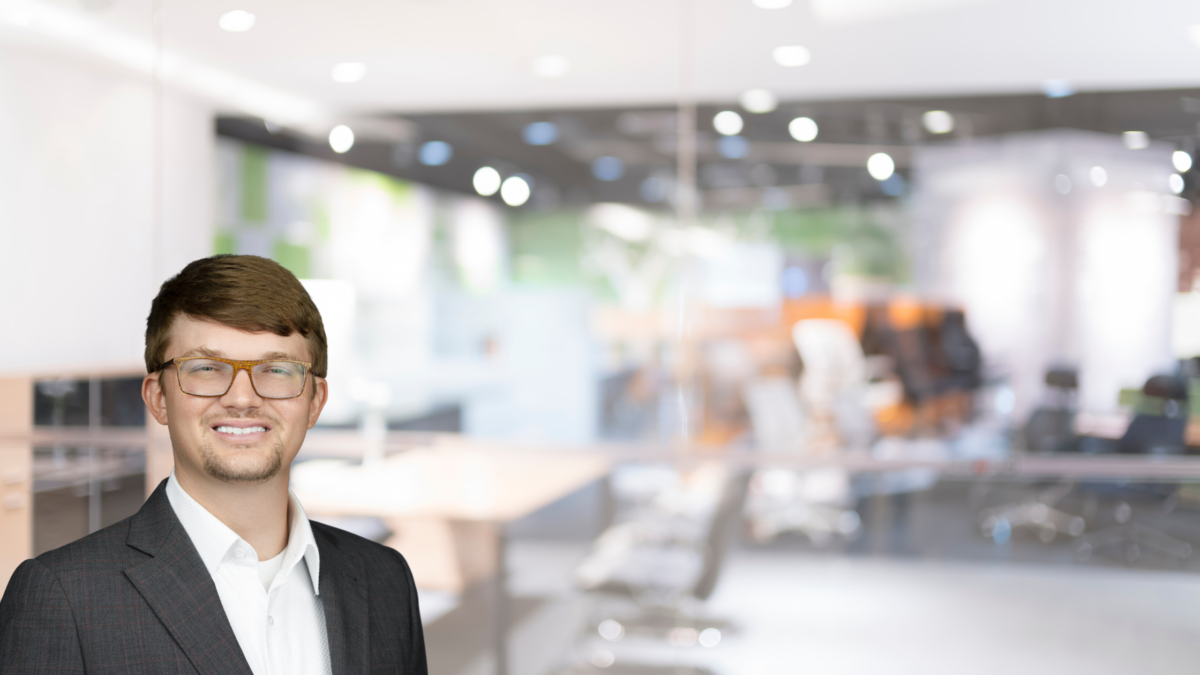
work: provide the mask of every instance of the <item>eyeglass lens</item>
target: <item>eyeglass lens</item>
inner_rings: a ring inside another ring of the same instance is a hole
[[[180,362],[178,370],[181,387],[185,393],[202,396],[221,396],[229,390],[236,370],[233,365],[219,361],[203,359],[194,359]],[[258,394],[265,398],[291,398],[300,394],[303,390],[305,382],[305,366],[290,362],[276,361],[254,365],[250,369],[253,385]]]

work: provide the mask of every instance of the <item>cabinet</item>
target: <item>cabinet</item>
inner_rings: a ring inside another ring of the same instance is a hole
[[[24,560],[60,546],[135,514],[151,488],[170,472],[170,449],[165,430],[146,413],[140,393],[144,372],[137,364],[122,368],[90,369],[0,377],[0,582],[6,583],[13,570]]]

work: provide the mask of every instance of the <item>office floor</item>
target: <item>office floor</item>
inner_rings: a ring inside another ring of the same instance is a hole
[[[1200,624],[1200,577],[1180,572],[867,558],[816,557],[794,552],[738,550],[707,610],[731,621],[734,627],[715,648],[673,646],[625,641],[612,644],[590,635],[580,640],[590,604],[570,591],[570,572],[587,550],[580,543],[526,541],[512,546],[514,625],[511,647],[513,675],[546,675],[568,663],[572,655],[586,657],[597,649],[608,649],[617,659],[608,672],[626,672],[628,664],[657,664],[664,675],[686,665],[698,665],[720,675],[904,673],[997,675],[1082,672],[1102,675],[1135,672],[1192,673],[1198,651],[1196,626]],[[426,628],[431,670],[434,675],[483,675],[492,671],[487,645],[486,597],[470,597]]]
[[[982,535],[976,518],[980,509],[1036,492],[1043,486],[943,482],[930,491],[897,498],[871,498],[860,504],[864,528],[856,540],[820,550],[798,537],[785,537],[769,545],[737,544],[707,611],[732,623],[717,647],[680,647],[629,638],[611,644],[586,626],[596,608],[593,600],[572,591],[572,572],[589,550],[587,538],[562,536],[564,519],[582,518],[587,498],[556,506],[558,524],[524,527],[510,545],[511,588],[514,595],[511,658],[513,675],[556,675],[560,673],[770,675],[781,673],[855,674],[860,673],[984,674],[1085,672],[1095,674],[1192,672],[1200,646],[1195,628],[1200,621],[1200,562],[1147,554],[1130,562],[1117,551],[1080,560],[1073,540],[1062,536],[1048,544],[1019,529],[1003,544]],[[426,635],[432,675],[483,675],[490,672],[488,598],[482,590],[454,600],[433,595]],[[1200,541],[1200,519],[1183,507],[1164,515],[1157,500],[1133,501],[1140,521],[1192,541]],[[611,653],[616,662],[607,669],[565,669],[599,651]],[[1081,511],[1090,497],[1086,489],[1062,506]],[[1096,527],[1110,527],[1099,514]]]

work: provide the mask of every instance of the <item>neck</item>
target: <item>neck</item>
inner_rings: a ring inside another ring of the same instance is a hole
[[[253,484],[223,482],[204,474],[197,476],[195,472],[186,470],[181,462],[176,462],[175,477],[184,490],[204,508],[254,548],[260,560],[269,560],[283,551],[288,542],[290,501],[288,492],[289,476],[288,467],[284,467],[277,475],[265,482]]]

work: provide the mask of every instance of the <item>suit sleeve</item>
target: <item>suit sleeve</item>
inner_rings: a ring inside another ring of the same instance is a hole
[[[392,549],[401,567],[403,576],[403,583],[407,591],[408,601],[408,632],[401,637],[405,648],[402,653],[410,654],[410,658],[406,672],[407,675],[428,675],[428,667],[421,620],[418,595],[412,573],[407,563],[399,552]]]
[[[36,560],[27,560],[18,567],[11,578],[0,603],[0,674],[9,675],[30,673],[49,674],[84,673],[83,660],[72,610],[64,590],[56,575],[42,563]]]

